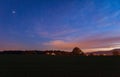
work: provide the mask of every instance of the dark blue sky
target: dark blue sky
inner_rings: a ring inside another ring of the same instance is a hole
[[[106,50],[120,47],[120,0],[0,0],[0,50],[15,49],[23,49],[21,50],[28,49],[41,49],[39,50],[52,49],[70,50],[74,47],[77,46],[81,48],[85,51],[101,50]]]

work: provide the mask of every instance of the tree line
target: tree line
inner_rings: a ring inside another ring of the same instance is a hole
[[[27,51],[17,50],[14,51],[10,50],[4,51],[0,51],[0,54],[29,54],[34,55],[32,54],[46,55],[53,55],[51,56],[60,55],[65,55],[69,56],[73,55],[74,56],[109,56],[104,54],[100,55],[95,55],[97,54],[91,53],[87,54],[83,52],[80,48],[76,47],[74,48],[73,48],[72,52],[63,51],[59,50],[47,50],[43,51],[37,50],[25,50]],[[111,57],[112,56],[120,56],[120,51],[119,53],[120,50],[113,50],[112,53]]]

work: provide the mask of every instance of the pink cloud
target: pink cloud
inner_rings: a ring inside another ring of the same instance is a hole
[[[115,48],[115,43],[116,43],[120,42],[120,37],[115,37],[105,38],[107,37],[103,38],[104,37],[100,38],[99,39],[100,35],[99,37],[93,37],[87,38],[83,40],[78,40],[73,42],[69,41],[57,40],[50,41],[46,43],[43,44],[44,46],[55,49],[70,50],[71,50],[75,47],[77,46],[78,47],[84,50],[85,50],[85,52],[89,51],[93,51],[97,50],[95,51],[102,49],[100,50],[105,50],[113,48]]]
[[[47,43],[44,43],[45,46],[49,46],[50,48],[57,49],[62,49],[67,50],[76,46],[78,46],[78,44],[73,42],[67,42],[60,40],[53,40],[55,41],[51,41]]]

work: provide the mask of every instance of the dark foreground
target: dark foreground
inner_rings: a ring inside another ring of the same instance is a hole
[[[120,57],[89,57],[71,56],[50,56],[32,55],[0,55],[0,77],[120,77]]]

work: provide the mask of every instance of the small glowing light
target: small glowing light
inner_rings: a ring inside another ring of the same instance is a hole
[[[17,12],[13,10],[12,13],[15,14]]]

